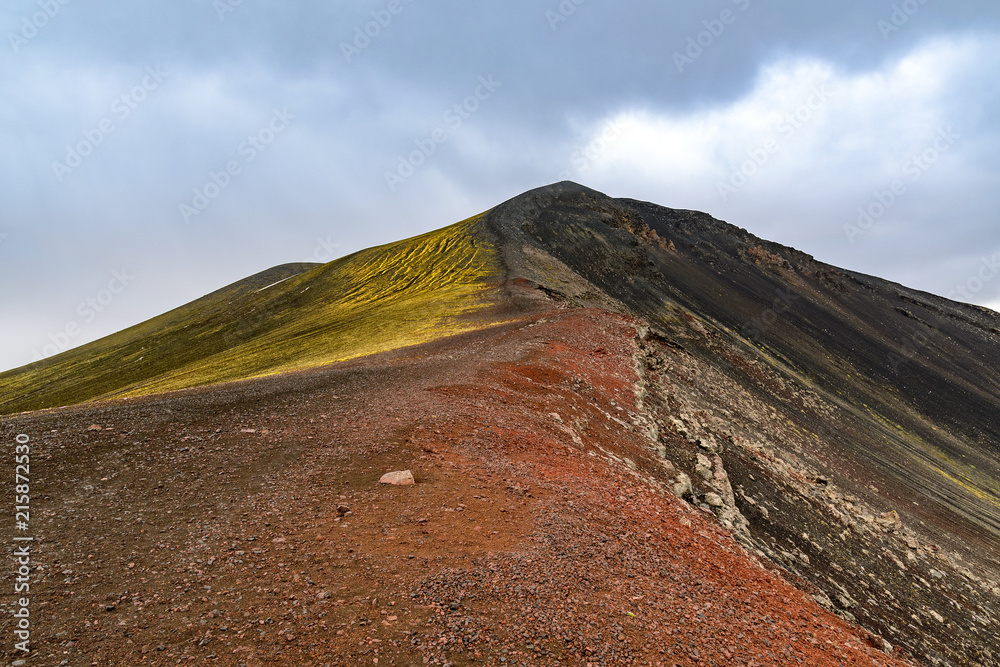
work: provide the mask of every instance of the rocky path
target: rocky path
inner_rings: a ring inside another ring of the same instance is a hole
[[[636,321],[595,310],[555,310],[524,320],[429,345],[309,372],[143,399],[21,415],[3,421],[0,433],[12,450],[14,434],[28,434],[32,443],[34,560],[31,665],[567,665],[909,665],[873,647],[880,643],[822,608],[742,549],[711,515],[678,499],[645,429],[636,398]],[[5,613],[0,628],[6,660],[24,658],[13,650],[12,618]],[[382,473],[411,469],[414,486],[379,485]],[[12,606],[14,571],[9,558],[1,581],[4,606]]]

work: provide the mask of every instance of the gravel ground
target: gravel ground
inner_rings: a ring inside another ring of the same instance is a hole
[[[408,350],[296,374],[140,399],[21,415],[4,420],[0,432],[11,447],[18,432],[31,437],[33,559],[31,665],[572,665],[909,665],[874,648],[875,640],[827,611],[740,548],[713,517],[677,499],[643,430],[636,402],[636,322],[598,310],[552,310],[519,321]],[[382,473],[411,469],[415,486],[378,485]],[[14,605],[14,569],[9,559],[3,576],[4,608]],[[4,658],[15,661],[12,617],[3,615]]]

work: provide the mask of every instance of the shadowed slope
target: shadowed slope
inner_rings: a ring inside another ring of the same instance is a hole
[[[538,283],[549,296],[579,306],[612,304],[647,321],[653,330],[643,345],[645,415],[666,463],[693,479],[689,500],[716,513],[751,547],[819,588],[811,589],[842,613],[928,660],[948,664],[995,664],[988,646],[996,644],[1000,529],[1000,315],[821,263],[804,253],[766,241],[704,214],[607,196],[568,182],[529,192],[492,210],[486,220],[506,242],[511,270]]]
[[[1000,537],[1000,465],[1000,315],[982,308],[957,303],[882,280],[828,266],[799,251],[766,241],[702,213],[675,210],[632,200],[616,200],[578,185],[565,183],[530,192],[493,210],[487,220],[519,252],[509,261],[513,272],[533,277],[552,294],[586,305],[608,297],[666,331],[687,330],[689,320],[696,319],[735,348],[736,354],[760,361],[819,392],[864,425],[849,445],[916,489],[936,488],[943,474],[966,495],[976,496],[978,503],[951,503],[953,509]],[[561,289],[551,272],[538,269],[546,263],[523,250],[532,246],[563,266],[565,274],[578,276],[578,284]],[[904,454],[904,463],[876,454],[884,446]],[[718,351],[706,349],[700,353],[717,366],[725,364]],[[818,419],[809,427],[830,429]]]
[[[492,301],[490,284],[498,272],[494,249],[481,232],[478,217],[419,237],[362,251],[324,265],[286,265],[255,275],[149,321],[46,360],[0,375],[0,413],[33,410],[105,398],[141,395],[304,368],[424,342],[443,335],[464,331],[484,324],[466,316],[486,309]]]

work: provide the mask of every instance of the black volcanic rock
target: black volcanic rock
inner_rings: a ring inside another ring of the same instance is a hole
[[[642,391],[653,445],[677,469],[695,481],[695,502],[729,498],[728,507],[714,510],[751,549],[777,563],[824,603],[932,664],[997,664],[990,647],[1000,645],[997,610],[1000,555],[1000,315],[825,264],[802,252],[763,240],[703,213],[610,197],[576,184],[562,183],[523,194],[491,211],[486,222],[503,243],[509,277],[527,279],[547,295],[575,306],[613,307],[646,321],[652,329],[639,343],[643,367]]]

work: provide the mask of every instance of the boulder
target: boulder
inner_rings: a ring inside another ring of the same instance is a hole
[[[697,456],[696,468],[695,469],[696,474],[706,480],[710,480],[713,476],[712,469],[712,462],[703,454],[698,453]]]
[[[716,493],[710,492],[705,494],[704,498],[705,502],[709,507],[714,508],[720,508],[724,507],[724,503],[722,497]]]
[[[687,500],[691,498],[693,494],[693,490],[690,477],[684,473],[679,473],[673,488],[675,495],[679,498]]]
[[[403,486],[408,485],[414,485],[415,481],[411,471],[409,470],[405,470],[403,471],[396,471],[387,473],[382,476],[379,481],[382,484],[387,484]]]

